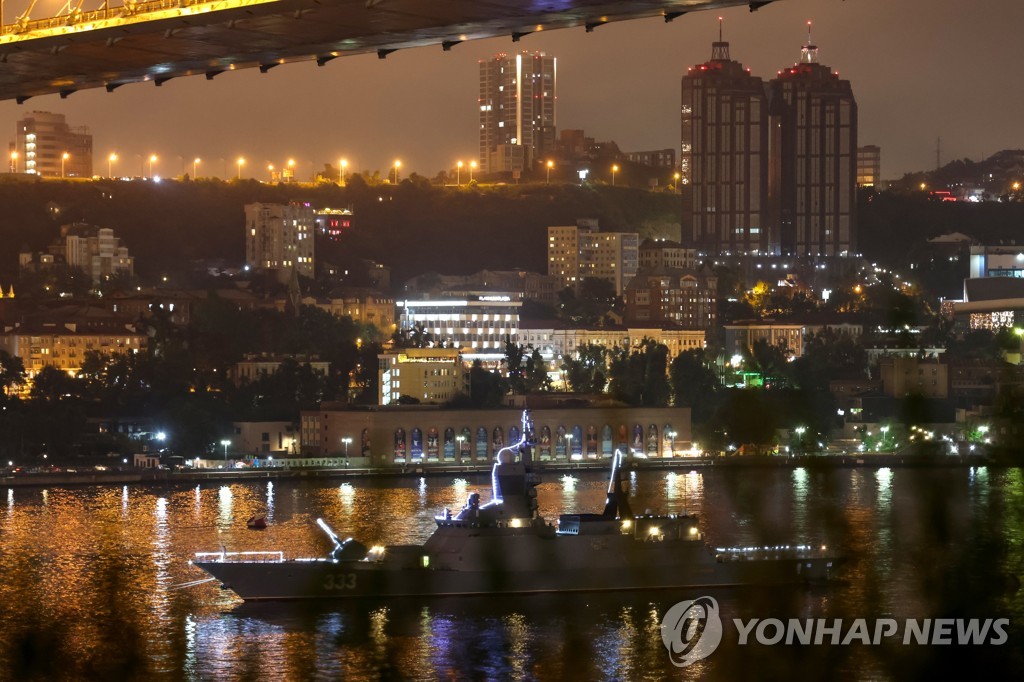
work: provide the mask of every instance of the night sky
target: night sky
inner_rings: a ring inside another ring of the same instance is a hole
[[[248,160],[242,175],[266,179],[268,162],[278,166],[294,156],[300,180],[345,156],[350,170],[387,169],[398,157],[404,175],[413,170],[427,176],[477,157],[477,60],[503,51],[542,50],[558,57],[558,129],[580,128],[599,140],[614,140],[625,151],[678,147],[680,78],[689,66],[709,59],[719,12],[709,11],[682,17],[669,24],[657,19],[608,24],[587,35],[582,28],[532,34],[514,45],[509,38],[463,43],[444,53],[439,46],[398,52],[381,61],[374,54],[343,58],[318,69],[313,62],[283,66],[262,75],[255,69],[220,75],[214,82],[200,76],[174,80],[158,88],[150,84],[129,85],[111,94],[101,90],[83,91],[61,101],[56,95],[32,99],[20,106],[11,101],[0,103],[0,140],[13,140],[15,122],[24,112],[39,110],[65,113],[72,125],[88,125],[94,134],[95,172],[105,174],[108,153],[119,153],[115,174],[138,174],[144,157],[157,153],[156,174],[173,175],[189,170],[194,156],[202,157],[199,175],[236,175],[235,159],[241,155]],[[860,116],[859,143],[881,145],[883,178],[935,167],[937,136],[942,138],[942,162],[957,158],[978,159],[1004,148],[1023,148],[1024,89],[1020,70],[1024,64],[1024,3],[1019,0],[781,0],[752,14],[742,7],[721,12],[732,56],[766,79],[796,61],[810,19],[822,62],[852,81]]]

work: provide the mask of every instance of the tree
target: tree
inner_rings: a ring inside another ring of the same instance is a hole
[[[714,396],[720,386],[714,371],[710,368],[705,360],[703,350],[693,349],[680,353],[672,362],[670,368],[670,376],[675,405],[694,408],[693,421],[703,421],[710,416]]]
[[[565,359],[561,368],[565,374],[568,383],[572,391],[582,393],[603,393],[607,382],[607,351],[605,347],[593,344],[583,344],[577,347],[576,356]]]
[[[544,360],[539,350],[534,348],[526,363],[525,380],[528,393],[546,392],[551,390],[551,381],[548,372],[547,364]]]
[[[20,357],[10,355],[6,350],[0,350],[0,387],[5,394],[9,395],[25,382],[26,374],[23,361]]]
[[[668,347],[646,337],[637,348],[631,350],[621,349],[614,353],[610,367],[610,393],[617,399],[635,406],[667,406],[671,394],[667,374]]]

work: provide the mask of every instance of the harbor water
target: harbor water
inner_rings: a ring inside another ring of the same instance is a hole
[[[342,538],[353,537],[368,545],[424,542],[433,529],[433,514],[459,509],[474,490],[489,498],[488,476],[256,482],[2,489],[0,506],[0,679],[334,680],[339,679],[653,680],[664,679],[903,679],[974,677],[978,671],[1022,679],[1024,667],[1024,470],[1011,468],[803,469],[736,468],[701,471],[638,471],[627,476],[633,511],[699,515],[702,537],[713,547],[803,544],[823,545],[846,558],[836,584],[787,588],[736,588],[351,602],[245,604],[188,563],[196,552],[280,550],[287,556],[324,556],[331,544],[314,521],[322,516]],[[724,629],[718,650],[684,668],[675,666],[663,641],[662,621],[673,604],[705,595],[717,600]],[[841,622],[842,639],[856,619],[897,621],[901,634],[872,641],[767,643],[752,636],[742,645],[738,626],[753,619]],[[552,522],[561,513],[601,511],[607,482],[601,473],[547,474],[538,489],[539,512]],[[907,619],[1008,619],[1004,643],[958,644],[925,644],[903,641],[902,628]],[[247,518],[266,513],[266,530],[248,530]]]

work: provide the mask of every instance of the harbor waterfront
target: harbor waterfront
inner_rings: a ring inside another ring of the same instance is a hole
[[[422,543],[433,530],[435,513],[460,507],[471,492],[486,491],[491,481],[485,473],[413,477],[375,477],[8,488],[0,523],[0,565],[6,578],[0,586],[0,677],[13,680],[35,676],[121,679],[153,675],[168,679],[330,679],[476,677],[508,679],[654,679],[678,674],[661,639],[661,621],[673,604],[705,593],[677,590],[504,598],[404,599],[311,606],[293,603],[250,605],[220,588],[189,562],[196,552],[280,550],[287,556],[324,556],[331,544],[314,522],[322,516],[342,538],[352,536],[374,543]],[[839,583],[825,587],[713,589],[726,628],[718,651],[682,672],[691,677],[769,679],[790,675],[855,679],[898,679],[980,669],[1018,676],[1024,673],[1024,604],[1019,579],[1024,573],[1024,472],[1018,468],[798,468],[712,467],[690,471],[638,470],[625,478],[633,510],[698,515],[701,534],[711,546],[823,543],[848,558]],[[733,619],[975,618],[1009,618],[1008,641],[1002,646],[905,646],[898,637],[877,645],[786,646],[740,645]],[[560,513],[599,512],[604,503],[607,472],[548,473],[537,489],[540,514],[550,520]],[[247,530],[246,519],[266,513],[267,530]]]

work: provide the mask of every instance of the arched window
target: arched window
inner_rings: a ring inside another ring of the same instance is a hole
[[[361,433],[361,456],[367,458],[371,457],[371,445],[369,429],[363,429]]]
[[[651,424],[648,429],[648,433],[646,446],[646,450],[648,457],[657,457],[659,444],[658,439],[658,428],[655,424]]]
[[[598,431],[595,425],[592,424],[587,426],[586,435],[586,449],[585,451],[587,459],[596,459],[598,455]]]
[[[549,426],[545,425],[541,427],[538,445],[538,456],[539,460],[544,461],[550,460],[552,455],[551,440],[551,430]]]
[[[394,458],[396,463],[406,463],[406,434],[403,428],[399,428],[395,431],[394,444]]]
[[[452,427],[447,427],[444,432],[443,459],[447,462],[451,462],[455,460],[456,453],[455,432]]]
[[[477,429],[476,444],[476,459],[479,461],[486,461],[488,458],[488,435],[485,427],[482,426]]]
[[[464,462],[471,459],[472,441],[471,429],[467,426],[462,428],[460,436],[461,438],[459,452],[459,459]]]
[[[557,426],[555,442],[555,457],[559,460],[565,460],[568,456],[568,449],[567,432],[565,426]]]
[[[427,431],[426,446],[426,451],[427,461],[435,462],[438,461],[439,455],[439,435],[437,427],[432,427]]]
[[[577,460],[582,459],[582,454],[584,445],[583,438],[583,431],[580,425],[575,425],[572,429],[572,437],[570,443],[570,459]]]
[[[609,424],[605,424],[601,431],[601,435],[600,452],[603,457],[611,457],[613,453],[613,447],[612,428]]]
[[[412,461],[421,461],[423,457],[423,438],[421,429],[418,427],[414,427],[411,432],[410,445],[410,457]]]

